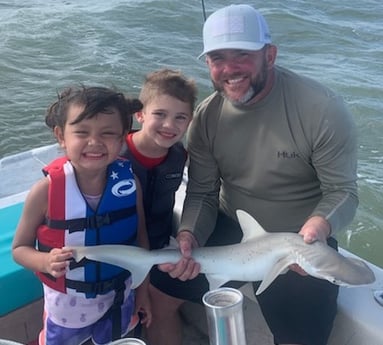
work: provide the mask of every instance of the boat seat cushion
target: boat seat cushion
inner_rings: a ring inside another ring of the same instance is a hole
[[[14,234],[18,221],[22,211],[23,203],[22,201],[6,206],[0,207],[0,261],[1,265],[0,274],[0,294],[1,298],[0,309],[0,316],[3,316],[13,311],[41,298],[43,293],[41,283],[33,272],[24,268],[16,263],[12,257],[11,247]]]

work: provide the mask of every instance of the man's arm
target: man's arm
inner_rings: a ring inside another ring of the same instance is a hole
[[[347,110],[342,100],[338,97],[333,97],[329,103],[327,109],[327,113],[317,131],[313,149],[312,162],[321,183],[321,188],[323,195],[321,200],[310,216],[322,216],[330,225],[330,230],[332,234],[337,232],[351,222],[355,214],[358,204],[357,181],[357,139],[356,128],[351,115]]]

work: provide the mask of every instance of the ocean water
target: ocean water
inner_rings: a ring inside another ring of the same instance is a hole
[[[179,69],[196,80],[201,100],[212,91],[206,65],[196,58],[202,49],[201,33],[204,19],[201,0],[110,0],[106,2],[94,0],[2,0],[0,4],[0,157],[54,142],[53,136],[44,124],[44,113],[47,106],[55,99],[57,91],[72,83],[113,86],[133,96],[137,96],[145,74],[158,68],[167,67]],[[356,121],[359,139],[359,164],[358,168],[360,203],[355,219],[339,238],[343,247],[383,267],[383,72],[383,2],[379,0],[358,1],[354,0],[271,0],[246,2],[259,8],[269,22],[273,41],[278,47],[278,64],[316,79],[343,95]],[[206,14],[225,5],[242,1],[204,0]]]

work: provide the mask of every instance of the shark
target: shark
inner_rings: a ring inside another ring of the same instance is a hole
[[[261,281],[256,293],[257,296],[264,291],[280,274],[286,273],[292,264],[298,264],[307,274],[320,279],[324,279],[336,285],[350,287],[370,284],[375,281],[375,274],[363,260],[343,256],[337,251],[326,244],[318,241],[308,244],[303,241],[303,237],[296,233],[283,232],[273,233],[265,231],[262,227],[250,214],[242,210],[237,210],[236,214],[244,236],[239,244],[210,247],[200,247],[193,249],[192,256],[194,260],[200,264],[200,272],[204,273],[209,283],[209,289],[214,290],[231,280],[249,282]],[[143,281],[153,266],[166,263],[176,263],[182,258],[179,249],[167,249],[149,250],[134,246],[120,245],[95,245],[97,246],[71,247],[65,247],[72,251],[74,260],[78,262],[84,258],[119,266],[131,272],[132,288],[139,286]]]

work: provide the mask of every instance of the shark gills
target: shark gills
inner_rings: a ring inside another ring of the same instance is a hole
[[[276,278],[280,274],[286,273],[290,265],[297,264],[303,268],[308,274],[314,277],[327,280],[334,284],[349,287],[370,284],[376,280],[373,272],[364,261],[345,257],[327,245],[318,241],[311,244],[306,244],[301,236],[295,233],[269,233],[264,230],[253,217],[244,211],[237,209],[237,216],[243,232],[243,237],[241,243],[231,245],[212,247],[201,247],[193,250],[193,259],[201,265],[201,273],[205,274],[211,290],[215,289],[231,280],[251,282],[256,281],[262,281],[256,293],[257,295],[264,291]],[[86,258],[118,266],[130,271],[132,276],[132,287],[134,288],[140,285],[154,265],[166,263],[177,263],[181,257],[179,250],[175,249],[146,250],[138,247],[122,245],[100,245],[87,247],[66,247],[73,251],[73,256],[76,261]]]

